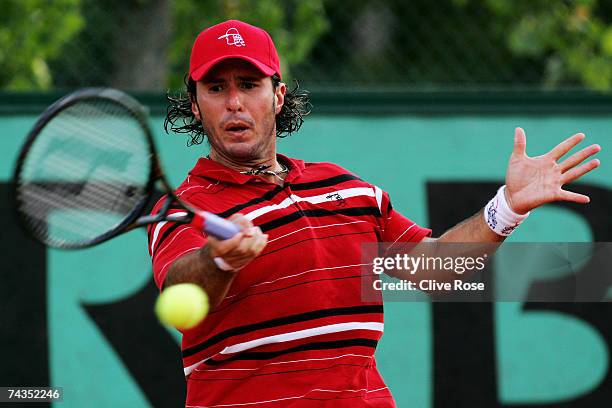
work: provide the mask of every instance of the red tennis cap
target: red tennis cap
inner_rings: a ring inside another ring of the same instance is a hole
[[[271,76],[276,73],[281,78],[279,57],[270,35],[264,29],[236,20],[229,20],[206,29],[199,34],[194,43],[190,59],[190,78],[199,82],[213,66],[222,61],[235,58],[244,60],[251,63],[267,76]]]

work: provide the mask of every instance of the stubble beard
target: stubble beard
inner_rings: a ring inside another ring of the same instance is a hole
[[[262,128],[263,132],[263,136],[257,138],[256,142],[247,144],[243,143],[222,143],[215,129],[210,128],[203,119],[202,125],[206,133],[208,142],[210,149],[210,155],[212,159],[220,159],[232,163],[242,163],[246,165],[258,164],[263,160],[272,159],[275,152],[276,129],[275,104],[273,100],[271,112],[264,121]]]

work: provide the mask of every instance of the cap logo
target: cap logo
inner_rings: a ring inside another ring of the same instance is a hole
[[[244,46],[246,45],[242,37],[236,28],[229,28],[224,35],[223,35],[217,38],[220,39],[226,39],[227,45],[233,45],[239,47]]]

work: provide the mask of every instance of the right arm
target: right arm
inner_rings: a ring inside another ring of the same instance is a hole
[[[268,234],[263,234],[259,227],[254,227],[250,220],[237,213],[228,219],[243,229],[235,236],[227,240],[221,241],[209,236],[206,244],[202,247],[179,258],[170,266],[163,284],[164,288],[181,283],[195,283],[202,287],[208,294],[211,310],[213,310],[222,302],[239,270],[250,262],[261,253],[267,243]],[[226,264],[230,266],[231,270],[221,270],[214,261],[215,256],[221,258]]]

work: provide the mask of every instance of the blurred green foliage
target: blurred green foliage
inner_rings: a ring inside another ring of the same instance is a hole
[[[69,89],[81,86],[128,86],[120,80],[127,66],[151,81],[140,89],[160,90],[182,88],[193,40],[203,28],[234,17],[259,26],[269,31],[277,46],[285,81],[298,76],[307,87],[399,89],[483,89],[511,87],[612,89],[612,0],[410,0],[155,0],[3,0],[0,12],[0,88],[11,90]],[[160,51],[146,56],[129,51],[134,44],[152,50],[143,39],[153,38],[145,23],[152,21],[157,24],[160,41],[154,40]],[[157,61],[156,70],[146,69],[148,61]],[[126,55],[134,57],[126,62]]]
[[[171,70],[169,82],[171,88],[182,88],[184,75],[188,72],[189,60],[192,45],[198,33],[207,27],[228,19],[238,19],[265,29],[273,38],[281,60],[281,67],[285,81],[291,78],[291,66],[299,63],[307,56],[320,37],[328,28],[329,24],[324,11],[323,0],[287,0],[283,1],[273,0],[176,0],[172,3],[173,11],[173,34],[169,52]]]
[[[541,59],[546,64],[543,79],[544,85],[553,88],[560,83],[572,83],[581,84],[588,88],[598,90],[609,90],[612,86],[612,31],[610,2],[603,0],[487,0],[483,4],[493,13],[496,34],[505,38],[506,44],[515,55]],[[464,6],[471,0],[454,0],[458,5]]]
[[[53,84],[53,79],[48,64],[50,60],[59,56],[64,43],[74,36],[82,29],[84,22],[80,12],[80,0],[3,0],[0,12],[0,88],[11,90],[32,89],[49,89]]]

